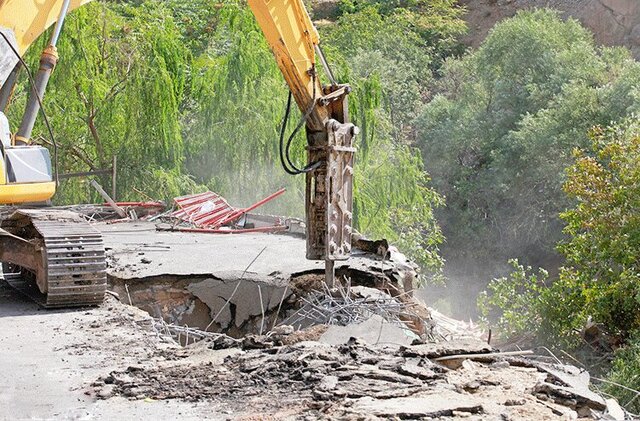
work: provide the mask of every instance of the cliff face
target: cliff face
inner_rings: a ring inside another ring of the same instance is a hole
[[[610,46],[627,46],[636,58],[640,58],[640,0],[458,0],[467,8],[468,12],[465,18],[469,26],[469,33],[465,40],[469,45],[476,46],[481,43],[491,28],[500,20],[512,16],[519,10],[537,7],[550,7],[561,11],[563,17],[572,17],[578,20],[593,32],[595,40],[600,44]]]
[[[486,36],[488,32],[498,21],[513,16],[518,10],[539,7],[549,7],[561,11],[563,18],[572,17],[578,20],[593,32],[595,40],[600,44],[610,46],[627,46],[636,58],[640,60],[640,0],[458,0],[460,4],[466,7],[468,11],[465,18],[469,26],[469,33],[465,39],[466,43],[474,47],[479,45]],[[312,0],[314,19],[319,20],[335,20],[338,0]]]

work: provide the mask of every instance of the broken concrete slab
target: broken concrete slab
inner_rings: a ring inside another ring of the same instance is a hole
[[[123,280],[133,280],[167,275],[178,276],[212,275],[219,279],[238,279],[245,274],[247,278],[278,281],[289,280],[293,275],[308,272],[324,273],[324,261],[311,261],[306,259],[304,238],[296,235],[284,234],[251,234],[221,235],[192,233],[158,232],[152,222],[134,221],[117,224],[97,223],[93,226],[102,233],[108,258],[108,275]],[[393,260],[384,260],[375,254],[354,250],[353,256],[347,261],[336,262],[336,271],[346,268],[368,272],[375,271],[379,273],[396,271],[397,267]]]
[[[606,403],[607,407],[606,414],[609,418],[615,421],[624,421],[626,418],[626,414],[618,402],[614,399],[606,399]]]
[[[388,294],[378,289],[368,287],[360,286],[354,286],[349,289],[349,293],[355,296],[375,301],[378,300],[382,300],[384,301],[393,298]]]
[[[109,401],[123,396],[134,401],[157,400],[200,402],[227,406],[230,415],[246,414],[248,407],[254,414],[281,419],[300,419],[306,417],[327,419],[344,418],[389,419],[406,418],[539,419],[551,420],[574,419],[579,415],[591,419],[598,419],[605,412],[587,407],[588,412],[573,410],[575,401],[554,399],[554,391],[536,391],[534,386],[552,375],[538,369],[533,362],[527,366],[497,365],[467,359],[458,370],[448,370],[420,355],[408,356],[387,347],[371,345],[359,339],[351,339],[346,344],[334,345],[311,341],[285,345],[283,338],[298,334],[289,326],[274,330],[273,336],[253,337],[255,344],[271,339],[272,343],[264,349],[241,346],[235,341],[229,345],[233,350],[220,350],[223,344],[205,339],[202,343],[166,353],[160,365],[141,361],[134,366],[113,371],[93,383],[92,390],[97,398]],[[422,350],[423,355],[445,355],[462,352],[463,345],[454,342],[451,349],[434,353]],[[405,347],[421,349],[422,345]],[[446,341],[438,347],[446,348]],[[283,337],[275,341],[276,335]]]
[[[351,324],[344,326],[330,326],[324,334],[320,337],[319,341],[325,343],[333,345],[339,345],[347,343],[352,338],[359,338],[372,345],[385,344],[400,345],[410,345],[418,337],[407,329],[397,324],[390,323],[378,315],[374,315],[363,323]]]
[[[550,377],[546,382],[542,382],[536,386],[536,390],[543,390],[548,394],[564,399],[575,399],[578,405],[585,405],[591,408],[599,410],[604,410],[607,405],[603,397],[590,390],[589,386],[590,382],[590,377],[589,373],[576,367],[572,366],[553,364],[538,363],[537,368],[541,371],[546,372]]]
[[[313,270],[323,271],[324,262],[305,260],[304,239],[286,235],[253,234],[221,235],[191,233],[157,232],[154,223],[138,221],[117,224],[98,223],[94,225],[103,235],[109,263],[107,271],[109,275],[123,280],[156,277],[165,275],[182,276],[213,275],[230,279],[238,279],[246,271],[250,270],[253,276],[267,277],[278,280],[290,279],[292,273]],[[140,263],[143,258],[151,262],[146,264]]]
[[[299,236],[287,234],[278,235],[247,233],[230,236],[210,234],[163,232],[156,231],[154,223],[141,221],[133,221],[115,224],[99,223],[93,224],[103,234],[107,255],[109,287],[130,302],[170,322],[205,328],[217,314],[220,324],[212,326],[217,331],[244,326],[248,327],[264,328],[267,313],[292,295],[305,295],[321,287],[324,276],[324,261],[307,261],[305,253],[305,240]],[[402,281],[408,272],[406,259],[396,262],[390,258],[354,249],[352,257],[346,261],[336,263],[336,274],[343,280],[350,280],[352,285],[361,285],[386,291],[404,304],[410,297],[406,296]],[[429,333],[431,328],[428,309],[409,305],[417,315],[402,320],[421,336]],[[276,320],[268,318],[269,326]],[[244,333],[236,330],[235,336]]]
[[[350,411],[357,413],[367,413],[378,417],[391,418],[410,419],[431,418],[445,416],[452,416],[456,412],[472,414],[482,414],[482,401],[474,396],[459,393],[452,391],[442,391],[436,394],[422,395],[418,397],[404,397],[388,399],[375,399],[370,397],[366,397],[355,400],[350,407]]]
[[[305,253],[305,240],[298,235],[284,234],[244,233],[231,236],[210,234],[165,232],[156,231],[154,223],[142,221],[128,221],[116,224],[101,222],[93,225],[102,233],[107,253],[107,269],[109,288],[129,302],[172,324],[185,325],[229,334],[236,337],[249,333],[264,333],[284,319],[288,312],[299,308],[299,298],[319,289],[324,278],[324,261],[307,261]],[[385,291],[403,303],[411,297],[406,297],[401,280],[408,275],[407,261],[398,261],[355,249],[350,260],[336,263],[336,273],[343,282],[370,287]],[[428,310],[424,307],[407,306],[422,312],[403,321],[420,335],[428,335],[431,328]]]
[[[276,283],[253,279],[240,279],[233,281],[210,278],[199,282],[188,285],[187,289],[209,307],[212,321],[218,324],[225,329],[232,323],[239,328],[253,317],[264,316],[265,320],[271,320],[269,316],[271,312],[281,306],[282,302],[290,296],[291,292],[286,282],[282,281]]]
[[[400,354],[405,357],[422,357],[432,359],[447,356],[455,355],[478,354],[489,353],[493,350],[491,346],[485,342],[475,338],[459,338],[448,341],[433,343],[429,343],[400,348]]]

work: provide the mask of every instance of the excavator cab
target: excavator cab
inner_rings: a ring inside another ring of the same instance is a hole
[[[48,200],[54,195],[56,186],[54,181],[50,153],[48,149],[37,145],[29,145],[17,146],[12,144],[8,118],[0,111],[0,153],[2,157],[0,161],[0,205],[30,202],[44,202]]]

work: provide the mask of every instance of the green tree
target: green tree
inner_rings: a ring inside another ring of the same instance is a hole
[[[134,186],[162,199],[194,188],[194,183],[182,173],[183,149],[179,109],[188,89],[186,69],[191,59],[190,53],[182,44],[176,25],[160,3],[146,2],[138,6],[92,3],[74,12],[68,17],[58,47],[61,59],[54,72],[44,99],[60,148],[60,172],[83,171],[110,167],[113,155],[119,157],[119,189],[122,199],[133,197]],[[64,181],[54,199],[58,203],[76,203],[98,198],[82,180]],[[25,103],[28,86],[26,79],[16,89],[9,115],[12,122],[17,125]],[[46,33],[28,52],[27,61],[35,70],[39,55],[48,39]],[[43,124],[39,121],[34,132],[36,142],[48,143]]]
[[[577,205],[562,215],[567,224],[565,231],[570,238],[559,247],[567,259],[567,267],[561,274],[562,282],[582,291],[582,299],[575,308],[573,317],[583,320],[590,315],[595,320],[604,324],[611,333],[627,339],[630,332],[640,330],[640,265],[638,261],[640,248],[640,125],[635,117],[627,123],[605,129],[594,129],[592,136],[594,141],[591,152],[576,151],[576,162],[568,171],[568,178],[564,188],[568,195],[576,199]]]
[[[554,11],[541,9],[523,12],[497,25],[479,49],[460,59],[449,60],[444,66],[443,77],[433,87],[439,92],[417,120],[418,140],[428,170],[438,191],[447,197],[447,208],[438,214],[448,241],[443,252],[446,259],[466,273],[480,269],[478,276],[489,277],[500,273],[509,257],[517,257],[527,264],[557,266],[561,260],[553,248],[561,236],[562,223],[557,215],[572,203],[563,193],[564,169],[571,163],[573,147],[588,147],[587,131],[592,126],[621,120],[638,109],[637,87],[640,80],[640,65],[631,59],[627,51],[620,49],[596,48],[590,33],[573,20],[562,21]]]
[[[532,323],[528,328],[550,343],[574,344],[578,337],[577,333],[590,319],[603,325],[608,333],[617,337],[619,343],[626,341],[633,332],[640,331],[640,282],[638,256],[640,252],[640,161],[640,123],[636,116],[617,125],[606,128],[596,127],[589,133],[593,144],[587,149],[574,151],[575,163],[568,168],[564,191],[575,200],[575,205],[561,215],[566,224],[567,239],[560,243],[559,249],[567,260],[555,282],[540,286],[519,264],[515,266],[510,278],[494,279],[480,301],[485,315],[496,314],[504,331],[522,335],[527,329],[520,319],[546,320],[542,323]]]
[[[590,131],[591,147],[574,151],[574,164],[568,169],[564,190],[576,205],[561,215],[566,224],[565,232],[568,237],[559,248],[567,260],[556,281],[550,282],[542,271],[538,278],[531,270],[516,263],[510,276],[492,280],[478,301],[487,322],[496,325],[504,336],[534,335],[540,340],[552,347],[574,350],[583,342],[580,333],[589,321],[599,324],[619,348],[614,355],[606,391],[614,395],[631,411],[637,412],[640,407],[636,394],[630,391],[640,386],[639,366],[640,344],[640,266],[638,259],[640,250],[640,119],[635,115],[620,123],[606,128],[598,127]]]
[[[217,26],[207,51],[194,61],[194,89],[197,105],[185,124],[187,136],[187,168],[200,182],[237,201],[250,202],[285,185],[289,191],[288,197],[279,200],[271,209],[297,216],[303,216],[304,181],[302,177],[289,177],[280,167],[277,146],[278,132],[283,114],[287,88],[251,13],[240,5],[227,4],[220,9]],[[359,16],[339,21],[334,28],[326,28],[321,37],[333,61],[338,63],[338,79],[352,85],[353,91],[349,99],[351,119],[363,130],[357,141],[358,151],[355,178],[355,227],[371,237],[383,236],[406,245],[408,254],[417,259],[428,273],[438,273],[441,264],[437,249],[441,238],[432,210],[440,201],[438,195],[428,187],[420,158],[407,145],[394,141],[392,117],[385,105],[389,100],[384,85],[391,73],[380,74],[390,59],[370,50],[355,59],[341,47],[354,41],[362,42],[381,28],[383,21],[372,12],[372,20]],[[306,142],[302,133],[294,142],[293,155],[296,162],[303,162]],[[379,58],[378,67],[366,71],[367,58]],[[296,111],[291,117],[290,128],[301,118]],[[387,38],[387,52],[396,54]]]
[[[462,51],[462,47],[459,41],[459,37],[466,32],[466,25],[462,19],[465,9],[459,6],[457,1],[453,0],[341,0],[339,4],[339,11],[343,14],[354,14],[373,7],[382,15],[390,17],[389,23],[402,22],[405,29],[420,36],[424,41],[431,54],[436,57],[438,63],[445,57]],[[394,31],[393,25],[388,25],[382,32]]]

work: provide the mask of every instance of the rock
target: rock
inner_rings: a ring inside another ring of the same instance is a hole
[[[111,384],[107,384],[109,385],[104,385],[97,394],[97,396],[101,399],[107,399],[113,396],[114,392],[115,386]]]
[[[388,257],[389,244],[387,240],[385,239],[374,241],[363,238],[360,234],[352,234],[352,246],[357,249],[377,255],[384,258]]]
[[[349,289],[351,293],[360,297],[372,300],[389,300],[393,298],[390,295],[378,289],[368,287],[360,286],[354,286]]]
[[[423,380],[429,380],[434,379],[440,377],[443,370],[441,367],[434,365],[433,368],[428,368],[422,367],[416,364],[407,363],[399,365],[396,369],[399,373],[407,376],[411,376]]]
[[[270,334],[277,335],[283,335],[281,336],[293,334],[295,330],[293,326],[285,325],[281,325],[283,326],[278,326],[272,329],[270,333]]]
[[[208,306],[212,318],[218,316],[215,322],[220,324],[222,328],[227,328],[233,325],[240,327],[252,317],[260,316],[264,313],[277,309],[281,301],[291,295],[290,290],[274,281],[250,279],[239,279],[226,281],[218,279],[209,279],[188,285],[188,290]],[[231,312],[231,304],[235,307],[235,312]]]
[[[525,405],[526,402],[525,399],[509,399],[505,401],[504,405],[507,406],[520,406]]]
[[[616,421],[623,421],[627,418],[624,410],[623,410],[615,399],[606,399],[606,414],[612,419]]]
[[[470,393],[473,393],[477,392],[481,385],[479,381],[475,380],[470,382],[469,382],[462,386],[462,388],[466,391]]]
[[[575,399],[579,407],[585,405],[590,408],[598,410],[603,410],[607,408],[605,401],[601,396],[593,392],[589,388],[590,377],[589,373],[572,366],[565,366],[540,363],[537,368],[549,374],[552,378],[546,380],[561,384],[553,384],[546,382],[536,385],[536,391],[543,391],[549,394],[553,397]]]
[[[500,360],[502,361],[496,361],[492,363],[491,363],[490,367],[496,369],[507,369],[511,366],[508,361]]]
[[[270,341],[264,336],[248,335],[243,338],[242,343],[242,349],[246,350],[249,349],[264,349],[273,347],[274,343]]]
[[[324,376],[317,387],[319,390],[326,391],[334,390],[337,387],[339,380],[337,376]]]

